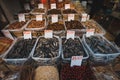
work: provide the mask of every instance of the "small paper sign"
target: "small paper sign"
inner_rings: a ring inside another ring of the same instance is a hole
[[[23,32],[24,38],[25,39],[32,39],[32,36],[31,31],[25,31]]]
[[[54,4],[51,4],[51,9],[56,9],[56,3],[52,3]]]
[[[53,31],[51,30],[44,30],[45,38],[53,38]]]
[[[84,13],[83,12],[81,22],[85,22],[87,19],[87,15],[88,14]]]
[[[58,22],[58,15],[52,15],[52,23]]]
[[[39,8],[44,8],[44,5],[42,4],[38,4],[38,8],[41,9]]]
[[[76,66],[81,66],[82,62],[83,56],[72,56],[71,61],[71,67]]]
[[[27,4],[24,4],[24,9],[26,10],[30,10],[30,6],[29,3],[25,3]]]
[[[74,20],[74,16],[76,15],[73,14],[68,14],[68,21],[73,20]]]
[[[4,36],[9,38],[13,40],[14,40],[13,36],[11,34],[8,30],[2,30],[2,32],[4,35]]]
[[[62,2],[64,0],[58,0],[58,2]]]
[[[95,29],[87,29],[86,36],[86,37],[90,37],[90,36],[94,35]]]
[[[65,4],[65,9],[70,9],[70,4]]]
[[[19,22],[24,21],[25,21],[25,15],[23,14],[18,14],[18,16]]]
[[[42,20],[42,15],[36,15],[36,21],[42,21],[43,19]]]
[[[67,31],[67,39],[71,38],[74,39],[75,35],[75,31]]]

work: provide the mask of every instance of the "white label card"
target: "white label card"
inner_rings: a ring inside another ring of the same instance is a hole
[[[44,30],[45,38],[53,38],[53,31],[51,30]]]
[[[65,9],[70,9],[70,4],[65,4]]]
[[[38,4],[38,6],[39,10],[41,7],[43,10],[44,6],[43,4]]]
[[[25,15],[23,14],[18,14],[18,16],[19,22],[24,21],[25,21]]]
[[[8,30],[2,30],[2,32],[4,35],[4,36],[9,38],[13,40],[14,40],[13,36],[11,34]]]
[[[25,31],[23,32],[24,38],[25,39],[32,39],[32,36],[31,31]]]
[[[71,67],[76,66],[81,66],[82,62],[83,56],[72,56],[71,61]]]
[[[30,6],[29,3],[25,3],[27,4],[24,4],[24,9],[26,10],[30,10]]]
[[[74,20],[74,16],[76,15],[73,14],[68,14],[68,21],[73,20]]]
[[[83,13],[82,16],[81,22],[85,22],[87,19],[87,13]]]
[[[54,4],[51,4],[51,9],[56,9],[56,3],[52,3]]]
[[[75,31],[72,31],[68,30],[67,33],[67,39],[71,38],[74,39],[75,35]]]
[[[58,22],[58,15],[52,15],[52,23]]]
[[[90,18],[90,15],[87,15],[87,20],[91,19]]]
[[[42,20],[42,15],[36,15],[36,21],[42,21],[43,19]]]
[[[90,36],[94,35],[95,29],[87,29],[86,36],[86,37],[90,37]]]

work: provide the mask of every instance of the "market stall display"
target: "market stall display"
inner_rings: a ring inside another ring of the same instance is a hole
[[[62,37],[62,56],[63,60],[71,60],[71,57],[74,56],[83,56],[84,61],[85,60],[89,57],[88,53],[84,47],[80,38],[76,36],[75,39],[70,38],[68,39],[64,38],[66,37]]]
[[[13,64],[17,64],[15,65],[19,64],[23,64],[29,57],[31,53],[35,43],[36,39],[37,38],[29,39],[18,38],[13,46],[13,48],[12,46],[8,53],[6,53],[5,57],[4,55],[4,60],[8,63]]]
[[[119,55],[120,55],[120,52],[117,47],[116,47],[104,37],[100,35],[95,35],[88,37],[85,36],[87,35],[83,35],[83,40],[84,44],[92,57],[91,59],[93,59],[95,61],[102,62],[106,62],[110,61],[114,59]]]
[[[54,60],[55,60],[60,57],[60,48],[61,44],[60,46],[60,41],[58,37],[49,38],[39,37],[35,45],[34,51],[32,55],[32,58],[37,61],[39,61],[39,62],[43,60],[43,61]]]

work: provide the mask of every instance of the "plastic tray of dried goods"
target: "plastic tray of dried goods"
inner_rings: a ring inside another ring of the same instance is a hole
[[[62,14],[61,9],[49,9],[46,14],[49,15],[54,15],[52,14],[61,15]]]
[[[14,40],[10,39],[6,37],[0,37],[0,58],[1,58],[8,52],[10,47],[14,44]]]
[[[87,51],[84,46],[81,40],[78,36],[75,36],[75,37],[74,41],[72,38],[66,39],[66,38],[62,36],[61,38],[62,40],[61,39],[62,49],[62,59],[65,60],[71,60],[71,57],[74,56],[83,56],[83,61],[87,60],[89,56]]]
[[[22,33],[24,29],[28,23],[28,21],[24,22],[25,21],[20,22],[16,20],[12,22],[5,27],[2,31],[5,32],[3,31],[7,30],[13,34],[15,36],[22,36],[23,34]]]
[[[60,34],[65,34],[66,30],[65,24],[64,24],[63,20],[59,19],[58,22],[52,23],[51,19],[50,21],[49,19],[47,25],[47,30],[53,30],[53,32],[55,35]]]
[[[61,49],[60,41],[59,37],[55,36],[52,38],[45,38],[42,36],[40,36],[37,40],[34,47],[34,51],[32,53],[32,58],[37,61],[39,62],[42,61],[56,60],[60,57]]]
[[[33,19],[34,20],[30,20],[28,24],[25,28],[25,30],[38,30],[36,31],[41,30],[42,30],[46,28],[46,19],[44,17],[42,21],[37,21]]]
[[[3,58],[7,63],[17,65],[21,65],[22,64],[29,58],[34,46],[37,39],[37,38],[28,39],[24,39],[21,37],[22,38],[17,38],[14,44],[6,54]]]
[[[63,20],[68,21],[68,17],[70,17],[74,16],[74,20],[80,20],[80,18],[81,18],[79,14],[63,14]]]
[[[74,9],[63,9],[62,12],[62,14],[78,14],[78,12]]]
[[[29,13],[34,14],[45,14],[46,13],[46,9],[42,8],[38,9],[39,8],[36,8],[34,9]]]
[[[85,36],[87,35],[83,35],[83,36],[82,40],[91,57],[94,57],[90,59],[94,59],[92,60],[96,62],[101,62],[105,63],[111,61],[116,58],[116,57],[120,55],[120,51],[119,51],[118,47],[115,46],[104,37],[105,36],[99,35],[95,35],[88,37]]]
[[[90,28],[95,29],[95,34],[98,34],[103,35],[107,32],[101,27],[103,26],[100,25],[95,21],[91,19],[92,20],[85,21],[87,22],[82,22],[82,23],[86,28],[87,29],[92,29]]]

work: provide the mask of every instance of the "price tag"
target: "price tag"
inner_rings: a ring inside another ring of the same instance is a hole
[[[58,0],[58,2],[62,2],[64,0]]]
[[[23,32],[24,38],[25,39],[32,39],[32,36],[31,31],[25,31]]]
[[[74,20],[74,14],[68,14],[68,21],[73,20]]]
[[[71,61],[71,67],[76,66],[81,66],[82,62],[83,56],[72,56]]]
[[[86,37],[90,37],[90,36],[94,35],[95,29],[87,29],[86,36]]]
[[[9,38],[13,40],[14,40],[13,36],[11,34],[8,30],[2,30],[2,32],[4,35],[4,36]]]
[[[83,12],[81,22],[85,22],[87,19],[87,15],[88,14],[84,13]]]
[[[42,15],[36,15],[36,21],[42,21],[43,19],[42,20]]]
[[[65,9],[70,9],[70,4],[65,4]]]
[[[24,9],[26,10],[30,10],[30,6],[29,3],[25,3],[27,4],[24,4]]]
[[[52,23],[58,22],[58,15],[52,15]]]
[[[53,38],[53,31],[51,30],[44,30],[45,38]]]
[[[67,39],[71,38],[74,39],[75,35],[75,31],[69,31],[71,30],[67,31]]]
[[[23,14],[18,14],[18,16],[19,22],[24,21],[25,21],[25,15]]]
[[[42,4],[38,4],[38,8],[41,9],[39,8],[44,8],[44,5]]]
[[[54,4],[51,4],[51,9],[56,9],[56,3],[52,3]]]

